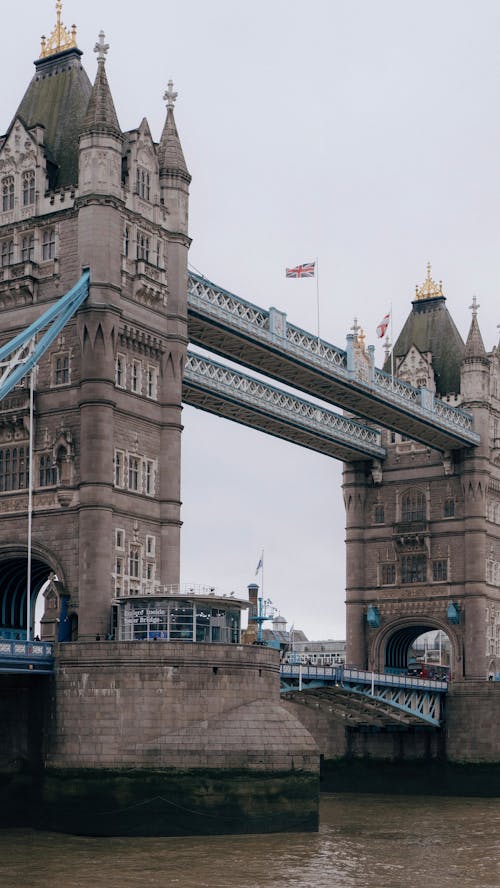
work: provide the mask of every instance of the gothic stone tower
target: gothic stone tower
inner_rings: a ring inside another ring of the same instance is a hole
[[[345,465],[343,485],[347,519],[347,661],[368,669],[405,668],[411,642],[428,629],[442,629],[451,640],[452,674],[457,679],[481,679],[500,670],[500,457],[498,425],[500,414],[500,353],[496,347],[487,355],[479,330],[475,300],[468,339],[464,345],[447,309],[441,286],[432,281],[429,268],[426,282],[417,291],[412,310],[394,347],[396,376],[472,413],[481,441],[480,446],[443,454],[388,430],[382,433],[388,456],[381,471],[367,472],[366,464]]]
[[[113,596],[148,583],[176,584],[179,578],[181,383],[186,346],[186,293],[189,176],[172,113],[176,96],[170,82],[166,95],[167,115],[160,143],[155,143],[145,118],[136,130],[121,132],[104,65],[108,49],[102,33],[95,48],[99,65],[93,87],[82,66],[75,30],[65,29],[57,3],[57,24],[35,64],[35,74],[5,135],[0,138],[0,301],[2,344],[22,330],[74,285],[86,266],[91,270],[90,297],[38,366],[35,383],[35,403],[32,598],[52,573],[54,578],[49,599],[62,597],[67,618],[55,637],[88,639],[109,632]],[[28,484],[28,387],[20,386],[0,405],[0,589],[3,634],[15,635],[26,627],[26,576]],[[56,624],[47,612],[41,631],[53,638]]]

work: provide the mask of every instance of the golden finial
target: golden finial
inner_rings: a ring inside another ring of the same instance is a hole
[[[41,39],[41,49],[40,58],[44,58],[72,48],[76,46],[76,26],[72,25],[70,32],[61,21],[62,5],[62,0],[56,0],[56,9],[57,19],[56,24],[48,39],[43,35]]]
[[[416,299],[419,300],[434,298],[443,297],[442,282],[436,283],[431,277],[431,265],[429,261],[427,264],[427,275],[426,279],[421,287],[416,286]]]

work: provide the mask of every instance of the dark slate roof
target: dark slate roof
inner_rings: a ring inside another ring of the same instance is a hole
[[[191,177],[188,171],[175,122],[172,108],[170,106],[167,111],[167,116],[159,145],[158,152],[160,171],[174,172],[179,173],[190,182]]]
[[[431,352],[433,357],[433,366],[435,377],[437,394],[442,396],[460,392],[460,368],[464,355],[464,343],[446,306],[446,300],[444,296],[417,300],[412,302],[412,310],[406,321],[394,347],[395,358],[405,357],[413,344],[421,352]],[[385,369],[390,373],[390,359],[385,364]]]
[[[82,128],[82,132],[100,132],[107,133],[122,138],[122,133],[119,124],[114,104],[108,82],[103,59],[99,60],[96,78],[91,94]]]
[[[80,134],[92,89],[91,83],[81,63],[82,52],[75,47],[35,62],[35,74],[19,106],[14,118],[20,117],[28,128],[38,125],[44,125],[47,154],[57,166],[51,184],[52,188],[78,183],[78,147]]]

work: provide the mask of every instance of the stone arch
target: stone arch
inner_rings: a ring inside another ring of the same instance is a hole
[[[382,629],[378,634],[371,647],[368,660],[370,668],[383,672],[386,668],[405,669],[408,664],[408,651],[415,640],[427,631],[440,630],[448,637],[451,647],[451,671],[453,675],[462,671],[462,653],[461,642],[456,633],[450,624],[435,617],[422,615],[403,617],[393,621]]]
[[[27,558],[28,554],[26,546],[2,544],[0,548],[0,633],[6,637],[25,636],[27,623]],[[38,546],[32,546],[30,602],[31,621],[30,632],[32,632],[34,623],[34,609],[38,594],[52,574],[56,574],[64,585],[64,576],[61,566],[56,558],[49,552]]]

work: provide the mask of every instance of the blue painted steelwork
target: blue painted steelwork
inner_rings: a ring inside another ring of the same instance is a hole
[[[474,430],[472,415],[439,399],[424,387],[417,388],[376,368],[374,364],[374,347],[370,346],[359,361],[353,335],[349,334],[345,351],[289,323],[285,313],[272,308],[268,311],[240,298],[199,275],[190,272],[188,276],[188,324],[190,341],[218,354],[343,408],[354,414],[389,427],[425,444],[444,450],[479,444],[480,437]]]
[[[90,274],[89,270],[85,270],[77,284],[27,328],[0,349],[0,367],[5,368],[0,376],[0,400],[10,392],[35,365],[59,334],[65,325],[89,295]],[[36,335],[48,327],[37,343]]]
[[[51,674],[54,669],[54,660],[53,645],[47,642],[12,640],[0,639],[0,673],[10,673]]]
[[[442,708],[441,701],[448,689],[447,681],[417,678],[411,676],[379,673],[342,666],[335,667],[282,664],[280,668],[281,685],[283,693],[322,687],[337,686],[351,693],[379,701],[435,727],[440,726],[442,719]]]
[[[384,459],[387,451],[381,445],[381,435],[379,431],[291,394],[198,354],[188,351],[183,381],[183,402],[223,417],[242,423],[325,454],[343,459],[369,458]]]

